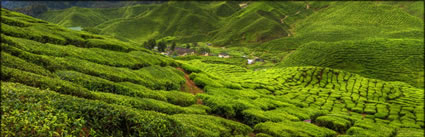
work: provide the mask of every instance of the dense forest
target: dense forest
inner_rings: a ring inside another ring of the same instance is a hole
[[[228,137],[232,136],[245,137],[424,137],[424,1],[405,2],[381,1],[211,1],[166,1],[158,2],[80,1],[76,2],[54,1],[22,2],[2,1],[1,16],[1,136],[119,136]]]

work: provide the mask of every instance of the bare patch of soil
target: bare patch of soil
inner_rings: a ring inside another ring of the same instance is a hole
[[[184,77],[186,81],[184,85],[181,86],[181,90],[184,91],[191,93],[194,95],[198,94],[199,93],[204,93],[204,91],[197,86],[196,85],[190,78],[188,73],[183,69],[179,67],[177,69],[183,72],[184,72]],[[199,98],[197,98],[197,104],[203,104],[201,99]]]

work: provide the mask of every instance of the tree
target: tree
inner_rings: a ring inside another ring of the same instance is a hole
[[[193,47],[197,47],[198,45],[198,43],[197,42],[193,42],[192,45]]]
[[[165,52],[165,50],[167,47],[165,43],[161,41],[161,42],[158,43],[158,51],[163,52]]]
[[[210,53],[210,48],[205,46],[203,46],[199,48],[199,53]]]
[[[148,43],[146,40],[145,42],[143,42],[142,46],[146,48],[147,49],[149,49],[148,46],[149,48]]]
[[[176,43],[174,41],[171,46],[171,50],[174,51],[176,46]]]
[[[190,49],[191,45],[190,47],[190,44],[186,44],[186,48],[189,49]]]
[[[143,46],[148,49],[152,50],[156,45],[156,40],[154,39],[150,39],[146,42],[144,42]]]

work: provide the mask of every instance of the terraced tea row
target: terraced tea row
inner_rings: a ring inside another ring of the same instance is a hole
[[[71,30],[21,14],[2,9],[1,58],[2,105],[1,136],[203,136],[207,137],[255,135],[261,137],[279,136],[322,137],[344,136],[348,137],[369,136],[389,137],[424,136],[424,91],[418,83],[424,77],[418,60],[423,59],[423,40],[412,34],[420,34],[423,22],[400,9],[390,12],[388,3],[351,3],[291,2],[286,4],[278,2],[250,3],[249,8],[241,8],[234,2],[169,2],[155,6],[133,6],[123,10],[121,8],[95,11],[108,11],[108,14],[125,12],[124,21],[118,14],[113,17],[97,27],[105,27],[104,33],[112,32],[126,38],[140,40],[153,37],[178,36],[178,42],[189,42],[210,39],[216,44],[248,44],[262,42],[285,36],[267,50],[284,48],[292,51],[285,51],[272,58],[276,61],[285,58],[281,68],[247,69],[244,56],[260,56],[256,49],[229,50],[242,58],[197,57],[193,56],[170,58],[148,50],[137,44],[105,36]],[[179,91],[185,89],[185,83],[205,92],[194,95]],[[297,26],[297,34],[292,38],[294,23],[302,18],[308,21]],[[375,25],[382,28],[365,31],[358,35],[354,33]],[[371,11],[383,11],[383,14],[371,16]],[[370,14],[350,14],[364,7],[368,8],[358,12]],[[381,39],[363,40],[373,35]],[[338,24],[329,18],[337,18],[342,24]],[[327,32],[318,31],[322,24]],[[271,55],[280,51],[264,52]],[[217,48],[214,53],[225,51]],[[351,24],[354,28],[343,27]],[[408,29],[398,29],[411,25]],[[348,34],[331,39],[340,34]],[[347,14],[350,18],[341,18]],[[167,23],[163,17],[169,17]],[[326,67],[343,68],[341,70]],[[315,65],[323,67],[313,67],[308,65]],[[355,66],[352,70],[346,69]]]
[[[134,44],[123,42],[112,44],[98,44],[103,42],[113,43],[118,40],[96,35],[68,30],[46,22],[37,20],[25,15],[2,9],[2,17],[8,18],[7,22],[10,26],[1,25],[7,30],[2,32],[1,57],[2,106],[1,136],[202,136],[224,136],[245,135],[253,131],[249,126],[215,116],[208,116],[209,107],[202,105],[196,104],[196,97],[191,94],[179,91],[180,87],[185,81],[182,72],[176,69],[180,64],[171,59],[152,52],[140,47],[123,49],[122,47]],[[94,36],[98,41],[94,43],[89,42],[85,35]],[[187,121],[188,116],[202,118],[202,121]],[[27,25],[16,25],[18,21]],[[69,42],[73,39],[82,42]],[[206,128],[206,124],[215,125]]]
[[[346,70],[346,71],[359,74],[369,78],[376,78],[389,81],[400,81],[405,82],[419,88],[423,86],[423,71],[424,49],[423,40],[407,39],[368,39],[370,40],[356,41],[324,42],[313,42],[302,46],[281,63],[281,66],[289,67],[292,66],[307,66],[311,65],[335,68]]]
[[[287,121],[295,122],[307,120],[319,126],[326,127],[335,131],[328,134],[334,135],[337,133],[342,134],[363,136],[378,132],[386,133],[388,131],[364,127],[353,126],[359,123],[366,122],[370,125],[380,124],[392,131],[382,136],[391,136],[398,135],[398,131],[412,128],[421,131],[424,126],[424,106],[423,89],[419,89],[402,82],[390,82],[362,77],[362,76],[344,71],[319,67],[293,67],[277,69],[276,68],[256,71],[248,70],[234,65],[216,64],[206,64],[198,60],[184,61],[182,66],[196,67],[203,71],[195,71],[190,75],[195,79],[195,83],[203,86],[206,94],[196,95],[202,98],[205,105],[211,107],[212,112],[226,117],[238,119],[249,125],[254,126],[256,131],[275,136],[279,133],[286,132],[290,135],[294,136],[305,133],[299,136],[320,135],[326,136],[326,130],[318,133],[312,132],[303,132],[284,126],[274,126],[275,130],[266,130],[263,126],[276,124],[280,122],[281,125],[291,125]]]

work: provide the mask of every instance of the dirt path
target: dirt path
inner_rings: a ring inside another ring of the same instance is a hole
[[[185,91],[193,94],[194,95],[198,94],[199,93],[204,93],[204,91],[198,87],[196,85],[190,78],[188,73],[184,71],[185,70],[179,67],[177,68],[175,69],[177,69],[183,72],[184,72],[184,77],[186,80],[185,84],[183,85],[185,86],[181,86],[181,91]],[[202,100],[199,98],[197,98],[197,104],[202,104]]]
[[[285,16],[285,17],[280,19],[281,23],[283,24],[285,19],[289,16]]]
[[[184,72],[184,77],[186,80],[185,85],[181,87],[181,91],[183,91],[191,93],[194,95],[201,93],[204,93],[204,91],[195,85],[195,84],[190,78],[188,73],[184,71],[185,70],[177,66],[176,70],[177,69],[183,72]],[[217,115],[215,116],[220,117],[221,117],[226,119],[241,123],[239,120],[235,119],[230,119]],[[252,132],[247,135],[250,137],[255,137],[256,135],[256,134]],[[199,98],[197,98],[197,104],[203,104],[201,99]],[[187,89],[184,88],[186,87]]]

